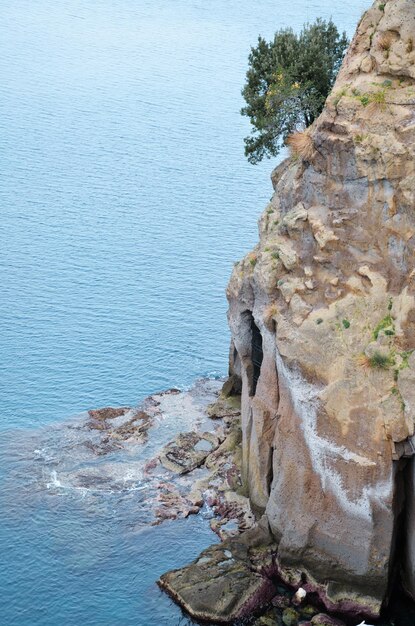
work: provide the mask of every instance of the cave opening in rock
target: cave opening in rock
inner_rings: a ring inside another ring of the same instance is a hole
[[[408,479],[409,475],[408,468],[408,461],[405,457],[394,462],[394,481],[393,512],[394,524],[391,551],[391,559],[389,571],[389,594],[395,586],[401,575],[405,559],[405,537],[407,529],[406,511],[407,503]]]
[[[415,542],[412,531],[415,508],[414,503],[414,493],[415,457],[413,452],[407,447],[407,441],[397,445],[398,453],[402,454],[401,458],[394,462],[395,485],[393,502],[394,526],[389,577],[389,586],[388,595],[382,612],[385,619],[398,618],[397,624],[412,626],[415,622],[415,604],[412,598],[413,583],[415,576],[413,569],[412,562]]]
[[[255,395],[256,391],[257,384],[260,376],[263,357],[262,335],[254,320],[251,315],[251,357],[253,368],[252,378],[251,395]]]

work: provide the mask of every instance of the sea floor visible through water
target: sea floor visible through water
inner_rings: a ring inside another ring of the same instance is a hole
[[[99,431],[90,428],[88,414],[83,414],[68,421],[29,431],[16,429],[3,432],[0,441],[0,455],[9,470],[2,478],[3,485],[0,494],[0,507],[3,519],[0,534],[0,552],[2,556],[2,575],[7,582],[0,599],[2,610],[0,623],[10,626],[45,626],[90,624],[148,626],[152,624],[181,625],[193,623],[157,588],[156,581],[163,572],[192,560],[200,550],[218,540],[208,525],[213,513],[205,506],[197,516],[154,524],[154,507],[157,501],[157,486],[160,481],[174,480],[163,468],[149,479],[145,470],[146,463],[179,432],[206,428],[207,419],[203,408],[214,399],[220,381],[205,382],[188,393],[160,396],[166,402],[143,440],[131,440],[125,445],[104,451],[99,446]],[[28,571],[32,577],[29,586],[27,582]]]

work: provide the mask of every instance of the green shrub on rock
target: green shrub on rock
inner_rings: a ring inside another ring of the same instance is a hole
[[[259,37],[257,46],[251,49],[245,87],[242,92],[247,105],[240,111],[250,119],[254,132],[245,139],[245,154],[251,163],[258,163],[264,156],[271,157],[277,155],[288,136],[300,128],[306,128],[318,117],[331,90],[342,61],[348,42],[345,32],[341,35],[333,22],[319,19],[313,24],[306,24],[298,35],[290,28],[278,30],[270,43]]]

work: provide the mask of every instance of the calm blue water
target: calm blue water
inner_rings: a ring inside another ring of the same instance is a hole
[[[7,566],[0,571],[0,622],[9,625],[121,625],[177,624],[181,615],[153,584],[160,572],[189,559],[213,539],[200,519],[141,530],[138,535],[126,532],[126,509],[104,495],[88,507],[58,493],[53,498],[32,480],[32,457],[39,427],[58,422],[85,409],[110,404],[135,404],[150,392],[175,385],[186,386],[201,375],[223,375],[226,371],[228,337],[224,291],[233,263],[257,240],[256,220],[270,194],[270,161],[253,168],[243,160],[243,140],[249,125],[238,113],[249,48],[259,33],[269,37],[277,27],[291,25],[298,29],[305,20],[330,16],[351,34],[369,0],[342,2],[289,0],[2,0],[0,28],[0,200],[0,324],[1,476],[0,509],[3,521],[0,533],[0,553]]]

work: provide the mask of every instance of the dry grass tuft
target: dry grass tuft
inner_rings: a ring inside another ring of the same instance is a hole
[[[363,368],[366,369],[370,368],[371,366],[369,357],[364,354],[362,354],[358,356],[356,360],[358,365]]]
[[[255,267],[256,263],[257,263],[258,257],[256,253],[254,252],[247,254],[247,259],[252,267]]]
[[[265,309],[264,311],[263,318],[265,324],[268,329],[272,331],[274,328],[275,317],[277,316],[279,311],[278,307],[276,303],[270,303]]]
[[[389,51],[391,48],[394,41],[394,37],[392,33],[390,32],[381,33],[377,40],[378,47],[382,50],[385,51]]]
[[[296,132],[290,135],[286,140],[286,144],[289,148],[291,152],[292,156],[299,157],[305,160],[311,160],[313,156],[315,151],[313,141],[311,137],[307,131],[303,131],[299,132]]]

